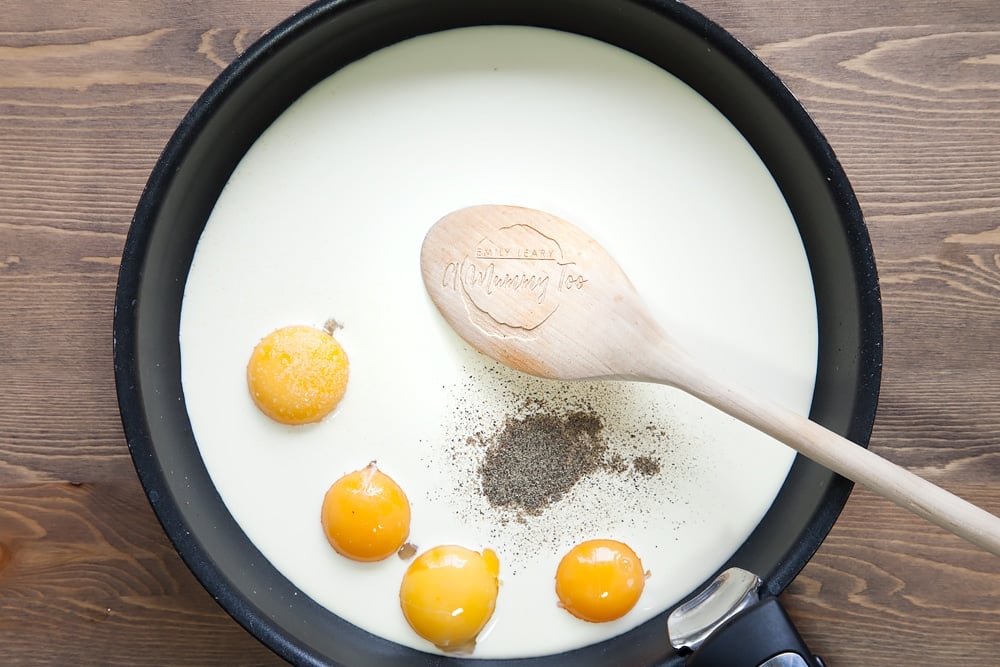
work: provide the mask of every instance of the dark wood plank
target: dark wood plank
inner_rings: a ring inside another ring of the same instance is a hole
[[[273,654],[229,620],[176,556],[137,485],[130,480],[125,483],[48,483],[6,487],[0,497],[0,586],[0,639],[6,664],[29,665],[97,664],[108,665],[162,664],[227,664],[264,665],[280,663]]]
[[[118,419],[111,362],[111,320],[118,259],[136,201],[159,152],[197,95],[245,46],[305,2],[114,0],[100,3],[0,1],[0,293],[0,663],[22,665],[83,664],[268,665],[281,663],[225,614],[186,569],[155,520],[133,471]],[[692,3],[756,51],[806,106],[842,161],[868,220],[880,271],[885,319],[885,373],[872,448],[994,512],[1000,512],[1000,175],[1000,5],[994,0],[887,0],[697,0]],[[818,553],[782,597],[802,632],[829,665],[996,664],[1000,653],[999,561],[860,489]]]
[[[241,49],[303,3],[245,3],[195,9],[188,4],[115,2],[90,7],[62,2],[0,2],[0,9],[0,213],[0,371],[5,387],[0,405],[0,642],[4,664],[198,665],[213,664],[275,665],[283,663],[227,616],[183,565],[154,517],[132,467],[117,414],[111,358],[111,317],[119,257],[134,207],[159,152],[195,98]]]

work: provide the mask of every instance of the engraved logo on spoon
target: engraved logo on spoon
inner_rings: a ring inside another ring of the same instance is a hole
[[[530,225],[520,223],[499,228],[478,240],[471,248],[458,249],[461,259],[447,263],[442,270],[441,285],[461,292],[468,306],[487,317],[496,324],[522,331],[532,331],[545,322],[559,307],[558,293],[583,289],[587,282],[574,263],[566,258],[560,243]]]

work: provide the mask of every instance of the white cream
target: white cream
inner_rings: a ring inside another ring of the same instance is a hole
[[[266,557],[299,588],[333,612],[372,633],[424,650],[435,650],[409,630],[398,608],[398,587],[406,563],[394,557],[377,564],[355,564],[332,552],[318,524],[322,495],[337,477],[374,459],[410,495],[413,517],[411,540],[422,549],[443,543],[495,548],[500,556],[502,585],[496,612],[474,655],[481,658],[544,655],[598,642],[647,620],[683,598],[726,560],[756,526],[785,478],[792,451],[672,389],[644,385],[573,385],[571,392],[601,404],[610,437],[628,452],[656,454],[663,468],[655,478],[597,473],[536,519],[502,524],[477,492],[475,449],[458,447],[477,422],[487,431],[532,392],[552,391],[552,385],[503,370],[468,349],[445,324],[424,292],[418,266],[422,236],[437,219],[456,208],[479,203],[505,203],[544,209],[580,225],[615,256],[665,327],[702,361],[806,414],[811,399],[818,342],[811,277],[795,224],[772,178],[742,136],[704,99],[670,75],[632,54],[586,38],[532,28],[482,27],[421,37],[377,52],[322,81],[283,114],[249,150],[222,194],[200,241],[186,286],[180,333],[184,390],[194,432],[209,472],[233,516]],[[271,422],[254,408],[245,385],[245,364],[256,341],[277,327],[295,323],[320,325],[331,316],[344,325],[338,336],[351,360],[348,395],[331,417],[316,426],[286,427]],[[557,607],[552,582],[558,559],[574,543],[592,537],[614,537],[632,545],[651,574],[638,607],[620,621],[599,625],[580,622]],[[644,428],[653,422],[666,438]]]

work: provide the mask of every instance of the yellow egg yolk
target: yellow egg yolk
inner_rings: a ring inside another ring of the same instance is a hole
[[[279,329],[266,336],[254,348],[247,366],[247,379],[249,391],[255,403],[264,414],[281,423],[295,425],[317,422],[331,412],[345,395],[348,378],[348,358],[342,347],[330,333],[313,327],[296,325]]]
[[[350,559],[367,562],[381,560],[397,552],[409,536],[410,524],[410,507],[407,497],[399,485],[372,462],[366,468],[349,473],[336,481],[325,494],[321,511],[321,521],[324,532],[329,542],[338,553]]]
[[[645,576],[640,559],[630,547],[618,541],[606,539],[585,541],[571,549],[559,563],[556,574],[556,592],[561,606],[578,618],[591,622],[606,622],[620,618],[635,606],[644,588]]]
[[[486,549],[481,553],[460,546],[446,545],[433,548],[417,557],[404,574],[400,590],[400,603],[405,618],[416,633],[442,650],[470,652],[474,648],[476,639],[493,614],[498,593],[499,560],[492,550]]]

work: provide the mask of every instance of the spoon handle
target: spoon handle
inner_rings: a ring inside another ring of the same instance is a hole
[[[659,349],[659,357],[652,366],[660,371],[643,379],[673,386],[688,393],[771,436],[814,461],[888,499],[908,510],[1000,557],[1000,518],[808,419],[767,399],[718,380],[672,346]]]

